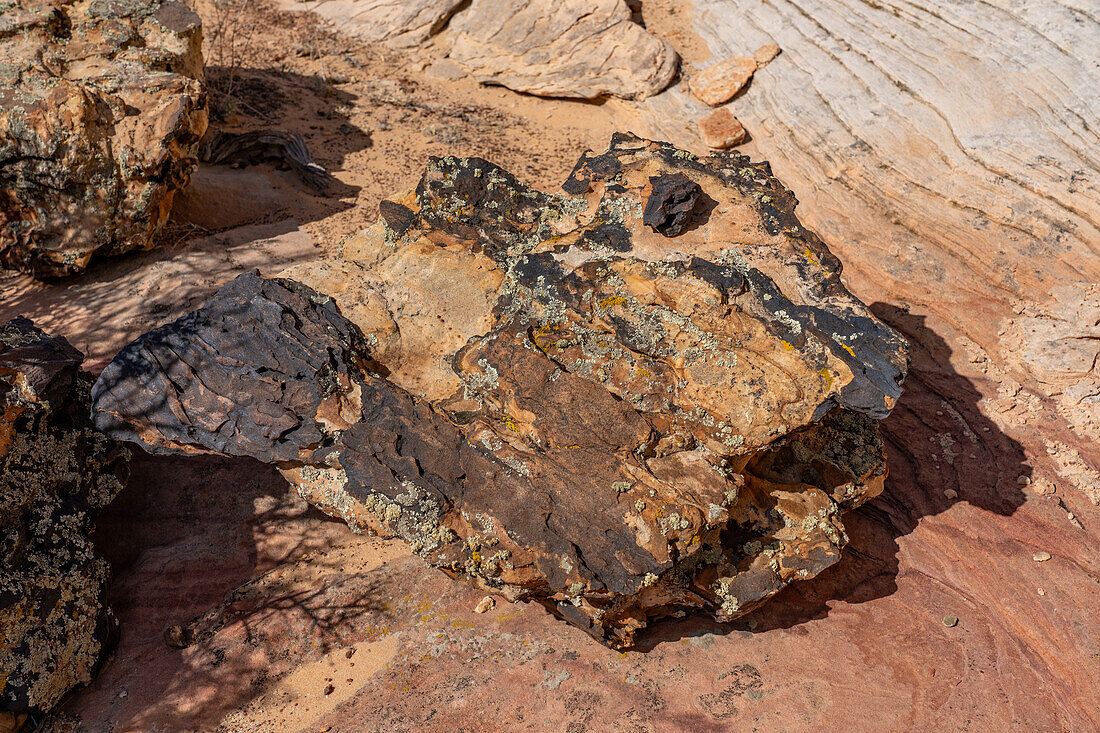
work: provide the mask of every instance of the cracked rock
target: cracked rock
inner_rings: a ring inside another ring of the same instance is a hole
[[[127,476],[128,452],[92,429],[89,421],[91,377],[79,369],[83,356],[64,339],[47,336],[24,317],[0,325],[0,722],[49,711],[73,686],[89,682],[117,635],[117,623],[103,599],[108,573],[107,563],[96,555],[91,540],[97,510],[112,501]]]
[[[181,2],[114,0],[75,3],[58,0],[29,0],[0,8],[0,178],[0,265],[46,279],[82,272],[94,256],[108,256],[151,247],[156,233],[169,217],[174,193],[185,185],[196,162],[194,153],[207,124],[199,18]]]
[[[340,258],[295,266],[273,279],[245,274],[219,291],[202,309],[140,338],[113,361],[95,387],[96,424],[109,434],[159,452],[205,452],[247,455],[276,464],[307,500],[359,530],[401,537],[428,562],[513,600],[534,600],[615,647],[629,647],[652,620],[694,609],[728,621],[754,609],[793,580],[810,578],[839,560],[846,540],[841,514],[880,493],[886,473],[885,452],[875,421],[891,412],[907,370],[906,342],[843,288],[838,259],[794,216],[795,197],[761,165],[733,152],[703,157],[620,133],[605,153],[584,155],[558,194],[536,191],[484,159],[432,158],[416,190],[382,203],[380,223],[343,244]],[[644,223],[647,204],[669,178],[699,187],[686,225],[672,238]]]

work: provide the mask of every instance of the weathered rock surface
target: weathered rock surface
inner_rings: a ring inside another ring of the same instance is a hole
[[[451,21],[455,35],[450,57],[469,68],[474,78],[483,83],[501,85],[517,91],[543,96],[591,99],[609,95],[639,100],[655,95],[671,83],[678,66],[678,58],[671,46],[633,22],[625,0],[475,0]]]
[[[0,720],[47,711],[72,687],[88,681],[115,638],[116,623],[102,599],[109,569],[95,553],[91,540],[96,510],[109,502],[121,488],[126,472],[127,452],[91,428],[89,417],[91,377],[79,369],[83,356],[64,339],[49,336],[19,317],[0,326]]]
[[[295,266],[276,279],[243,274],[197,311],[138,339],[108,366],[94,390],[97,425],[110,435],[137,442],[153,452],[218,452],[275,462],[308,500],[354,527],[401,536],[430,563],[515,599],[532,599],[615,646],[629,646],[649,619],[700,608],[726,621],[749,611],[795,579],[811,577],[839,560],[846,538],[839,514],[879,493],[887,468],[875,422],[894,407],[906,369],[905,340],[872,316],[839,282],[840,263],[794,216],[795,199],[766,169],[734,153],[701,159],[666,145],[618,134],[605,154],[584,156],[557,196],[530,189],[482,159],[433,159],[415,192],[383,204],[381,224],[345,244],[342,260]]]
[[[720,108],[701,120],[699,124],[700,135],[708,146],[715,149],[727,149],[743,142],[747,136],[745,129],[728,108]]]
[[[281,4],[288,9],[313,11],[321,17],[338,24],[342,30],[370,41],[381,41],[396,47],[416,46],[437,33],[463,3],[463,0],[305,0],[281,0]]]
[[[692,93],[702,101],[711,106],[723,104],[733,98],[750,80],[758,67],[758,62],[754,57],[736,56],[717,63],[693,75],[689,81],[689,87]]]
[[[193,153],[206,127],[200,18],[180,2],[109,0],[76,4],[54,0],[33,0],[5,6],[0,19],[0,196],[0,265],[44,277],[66,276],[83,270],[93,256],[115,255],[152,245],[153,236],[168,217],[174,192],[185,185],[195,162]]]

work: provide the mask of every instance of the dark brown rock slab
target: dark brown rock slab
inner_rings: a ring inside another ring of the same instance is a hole
[[[74,686],[88,682],[117,636],[117,623],[103,599],[109,567],[95,552],[91,539],[97,511],[112,500],[126,478],[128,452],[92,429],[89,418],[91,377],[79,368],[84,357],[64,339],[46,335],[25,318],[16,318],[0,326],[0,721],[5,713],[13,719],[47,712]]]
[[[294,267],[275,280],[242,275],[198,311],[137,340],[106,369],[95,389],[96,422],[106,433],[161,452],[211,451],[275,462],[305,498],[353,527],[401,537],[432,564],[515,599],[538,600],[562,617],[616,646],[630,646],[648,620],[700,608],[725,621],[750,611],[793,580],[811,577],[838,561],[847,538],[839,515],[882,491],[885,451],[874,420],[890,413],[907,368],[905,342],[842,288],[839,261],[793,216],[794,198],[766,169],[734,153],[700,159],[669,146],[620,134],[605,154],[584,156],[559,195],[534,191],[486,160],[445,158],[432,160],[415,192],[382,205],[383,222],[344,246],[344,259]],[[647,207],[678,217],[675,236],[643,223]],[[673,206],[646,207],[654,197],[667,202],[670,178]]]
[[[207,125],[199,17],[182,3],[169,0],[102,0],[77,4],[52,0],[32,0],[5,6],[0,15],[0,131],[0,266],[45,278],[73,275],[85,269],[93,256],[108,256],[151,247],[156,233],[168,218],[174,193],[185,185],[196,161],[194,153]]]

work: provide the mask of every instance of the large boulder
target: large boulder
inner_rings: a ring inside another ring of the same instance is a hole
[[[78,3],[49,0],[5,3],[0,20],[0,197],[0,265],[46,278],[80,273],[94,256],[106,256],[149,247],[170,213],[174,193],[186,184],[195,163],[194,153],[207,125],[199,17],[182,3],[169,0],[100,0]]]
[[[633,21],[626,0],[474,0],[451,20],[454,38],[450,56],[468,68],[478,82],[503,86],[516,91],[543,96],[589,99],[610,95],[631,99],[643,99],[657,94],[672,82],[678,67],[678,57],[672,47]]]
[[[103,598],[108,572],[107,563],[96,555],[91,541],[96,511],[111,501],[126,478],[128,452],[90,427],[91,376],[79,369],[83,356],[64,339],[46,335],[22,317],[0,325],[0,729],[22,716],[46,712],[72,687],[89,681],[116,636],[117,625]]]
[[[246,455],[277,464],[305,498],[353,527],[402,537],[430,563],[515,599],[532,599],[615,646],[626,647],[651,619],[699,608],[727,621],[753,609],[793,580],[809,578],[838,561],[847,540],[840,514],[880,493],[886,473],[884,448],[874,420],[890,413],[907,370],[906,343],[843,287],[837,258],[794,217],[795,197],[760,164],[724,152],[704,159],[666,145],[616,134],[607,153],[583,156],[559,195],[532,190],[493,164],[477,159],[433,158],[415,191],[382,204],[380,224],[343,245],[342,259],[295,266],[273,280],[245,274],[219,291],[203,308],[138,339],[107,366],[93,392],[98,427],[153,452]]]

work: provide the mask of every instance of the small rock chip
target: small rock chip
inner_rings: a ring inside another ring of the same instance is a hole
[[[758,67],[762,67],[768,63],[781,53],[780,47],[776,44],[766,44],[757,49],[753,55]]]
[[[959,620],[956,616],[952,615],[946,615],[943,620],[943,624],[947,627],[953,627],[958,626]]]
[[[485,596],[474,609],[476,613],[483,614],[495,606],[495,600],[490,596]]]
[[[715,106],[725,103],[735,96],[748,82],[757,68],[757,62],[753,57],[737,56],[720,62],[692,76],[689,82],[690,91],[703,102],[711,106]]]
[[[345,657],[350,660],[354,655],[356,653],[356,649],[354,647],[348,648],[345,653]]]
[[[1033,555],[1033,560],[1036,562],[1044,562],[1050,560],[1052,556],[1048,552],[1042,551],[1043,552],[1038,552]]]
[[[953,489],[946,489],[943,493],[946,498],[950,500],[956,499],[958,496],[958,492]]]
[[[698,184],[682,173],[657,175],[649,178],[651,192],[647,199],[643,213],[643,223],[666,237],[674,237],[680,234],[689,222],[703,191]]]
[[[1046,594],[1045,590],[1042,588],[1038,588],[1037,591],[1038,595],[1043,596],[1047,595]]]
[[[1017,479],[1017,484],[1021,486],[1028,486],[1031,482],[1031,478],[1026,475],[1020,475]]]
[[[332,694],[336,690],[333,684],[330,683],[325,686],[324,691],[324,695],[328,696]]]
[[[699,122],[699,130],[704,142],[710,147],[716,149],[726,149],[742,143],[746,138],[746,131],[737,118],[726,108],[720,108]]]
[[[190,631],[179,625],[173,625],[164,630],[164,640],[166,645],[172,648],[181,649],[188,647],[190,644]]]

